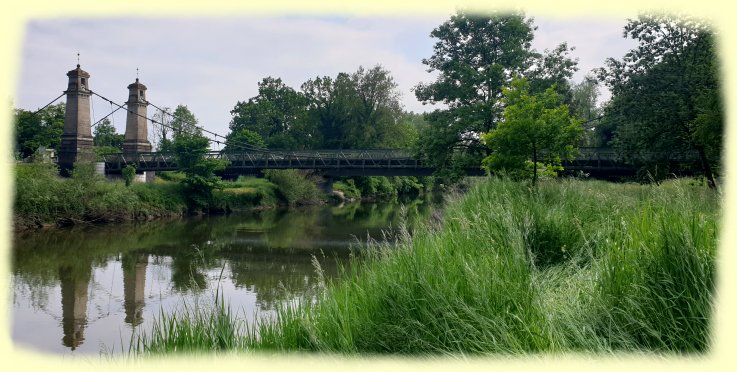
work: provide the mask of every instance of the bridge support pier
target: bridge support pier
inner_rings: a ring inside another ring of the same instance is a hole
[[[334,178],[331,176],[327,175],[323,175],[321,180],[322,181],[318,183],[318,186],[323,193],[326,194],[331,194],[333,191],[333,186]]]

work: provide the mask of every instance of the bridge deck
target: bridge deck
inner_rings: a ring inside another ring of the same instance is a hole
[[[206,157],[212,159],[227,160],[229,164],[222,173],[230,175],[257,173],[265,169],[297,169],[322,170],[326,175],[343,176],[368,175],[385,175],[389,176],[410,175],[422,176],[432,174],[433,169],[422,160],[414,157],[407,150],[388,149],[386,150],[316,150],[294,151],[255,151],[231,153],[227,152],[207,152]],[[579,154],[573,161],[563,161],[564,170],[592,172],[608,171],[614,174],[625,173],[633,173],[634,168],[631,164],[649,157],[655,157],[659,154],[641,154],[635,159],[625,159],[611,149],[591,148],[581,148]],[[103,155],[106,173],[119,173],[126,165],[135,164],[138,171],[171,171],[179,169],[175,155],[171,153],[148,152],[147,153]],[[670,160],[682,162],[686,161],[691,162],[697,159],[691,152]],[[485,173],[480,169],[470,168],[465,170],[468,175],[481,175]]]

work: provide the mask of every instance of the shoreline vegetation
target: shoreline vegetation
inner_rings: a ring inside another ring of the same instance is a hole
[[[431,218],[413,234],[404,231],[398,244],[369,244],[337,280],[322,280],[315,293],[279,307],[275,316],[250,326],[220,297],[209,307],[186,308],[177,314],[161,314],[150,332],[135,336],[130,345],[131,354],[139,356],[184,352],[229,351],[309,352],[368,355],[387,354],[410,355],[466,355],[577,352],[603,353],[638,352],[661,354],[701,354],[709,350],[720,214],[720,193],[688,179],[670,180],[658,185],[616,184],[593,180],[547,179],[530,189],[527,184],[494,177],[477,183],[465,194],[449,202],[440,218]]]
[[[219,181],[220,187],[212,190],[211,198],[204,205],[193,205],[182,182],[187,177],[179,172],[158,172],[153,183],[133,183],[127,186],[124,180],[112,180],[95,174],[92,164],[82,164],[75,169],[69,178],[60,177],[56,165],[49,163],[18,163],[15,168],[14,229],[20,231],[38,228],[60,227],[78,224],[99,224],[129,221],[139,221],[202,214],[218,215],[240,211],[273,208],[281,206],[291,207],[343,201],[373,201],[388,200],[399,197],[416,197],[433,187],[433,177],[360,177],[338,180],[334,184],[334,190],[338,192],[331,195],[324,195],[317,185],[318,180],[310,174],[293,170],[266,171],[264,178],[242,177],[234,181]]]

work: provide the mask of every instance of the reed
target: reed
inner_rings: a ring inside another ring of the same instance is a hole
[[[688,180],[677,180],[658,185],[615,184],[596,181],[552,180],[540,183],[536,189],[509,180],[489,179],[450,203],[443,213],[412,234],[404,230],[398,245],[372,243],[337,280],[324,282],[313,296],[283,305],[275,316],[247,327],[232,317],[219,318],[231,329],[240,329],[227,344],[241,350],[309,351],[333,353],[434,355],[453,354],[513,354],[575,352],[610,353],[614,352],[701,353],[708,350],[720,213],[720,195],[704,187],[692,185]],[[166,343],[172,332],[160,332],[158,344]],[[218,345],[213,341],[199,347],[210,351]],[[174,323],[192,324],[179,317]],[[200,321],[199,326],[210,327],[209,323]]]

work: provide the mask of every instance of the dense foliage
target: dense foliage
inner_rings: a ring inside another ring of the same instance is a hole
[[[132,183],[127,188],[124,182],[109,180],[95,174],[91,164],[77,164],[70,178],[59,177],[57,166],[46,163],[17,164],[15,171],[14,220],[15,228],[19,230],[48,225],[65,225],[85,223],[105,223],[181,215],[189,211],[192,205],[188,191],[181,183],[187,178],[182,172],[158,172],[155,183]],[[273,207],[282,202],[280,188],[267,180],[250,177],[233,182],[223,181],[220,185],[222,189],[213,189],[206,212],[218,213],[262,207]],[[134,175],[135,169],[131,168],[130,176]]]
[[[185,176],[181,183],[185,188],[188,201],[191,209],[204,209],[208,208],[212,205],[213,197],[213,190],[222,188],[220,177],[215,175],[215,171],[222,170],[227,166],[227,162],[222,160],[206,158],[206,155],[209,151],[209,140],[205,137],[201,135],[182,132],[175,135],[174,140],[171,145],[171,149],[174,153],[180,170]]]
[[[562,98],[555,90],[555,85],[540,94],[531,94],[528,82],[524,79],[513,80],[509,89],[504,89],[502,102],[505,107],[503,114],[504,120],[488,133],[480,135],[482,139],[494,152],[483,160],[483,167],[492,172],[502,171],[517,177],[525,177],[532,173],[532,184],[536,185],[538,177],[538,163],[549,169],[559,170],[561,166],[561,158],[572,159],[576,153],[575,148],[583,131],[579,120],[571,117],[568,106],[562,103]]]
[[[266,147],[274,149],[309,149],[313,148],[336,149],[412,147],[416,138],[416,118],[402,111],[397,85],[388,70],[378,65],[370,69],[359,68],[355,73],[340,73],[334,78],[328,76],[318,77],[304,82],[299,91],[286,85],[280,78],[266,77],[259,84],[259,94],[245,102],[238,102],[233,109],[228,142],[232,149],[238,143],[245,146],[254,145],[254,133],[262,139]]]
[[[121,149],[124,141],[124,135],[116,133],[116,130],[109,119],[105,118],[93,128],[93,144],[97,147],[111,147]]]
[[[488,132],[496,126],[501,119],[504,107],[501,101],[503,89],[509,85],[515,76],[527,77],[533,93],[542,92],[554,84],[564,97],[570,97],[568,80],[576,69],[576,62],[567,56],[571,49],[564,43],[553,50],[539,53],[531,48],[535,28],[532,21],[521,13],[506,13],[474,14],[460,11],[431,32],[431,36],[437,39],[432,57],[423,60],[430,72],[438,71],[437,81],[427,84],[420,84],[415,89],[416,98],[424,103],[440,103],[448,108],[438,109],[427,115],[428,128],[421,133],[418,145],[420,154],[428,159],[439,175],[450,180],[457,180],[463,173],[463,168],[480,167],[482,158],[491,154],[491,150],[480,142],[479,135]]]
[[[14,118],[15,126],[15,142],[16,150],[21,158],[25,158],[33,154],[39,147],[52,148],[57,150],[60,144],[64,126],[65,104],[59,103],[48,107],[35,113],[34,112],[21,109],[16,109]]]
[[[154,133],[157,143],[157,150],[163,152],[170,152],[174,151],[173,142],[182,134],[189,136],[201,135],[201,129],[197,126],[198,122],[194,114],[190,111],[186,105],[178,105],[175,109],[173,113],[169,113],[167,107],[162,111],[157,112],[156,119],[165,125],[154,125]]]
[[[650,161],[657,164],[663,172],[655,176],[660,177],[671,172],[669,159],[695,152],[702,173],[713,188],[716,184],[715,176],[720,166],[723,137],[724,117],[721,99],[718,62],[715,47],[714,34],[707,25],[692,18],[647,14],[629,22],[624,29],[625,35],[637,40],[639,45],[620,60],[608,59],[605,67],[598,70],[598,75],[611,89],[613,96],[605,111],[606,118],[600,130],[621,152],[629,155],[653,153],[658,155]]]

